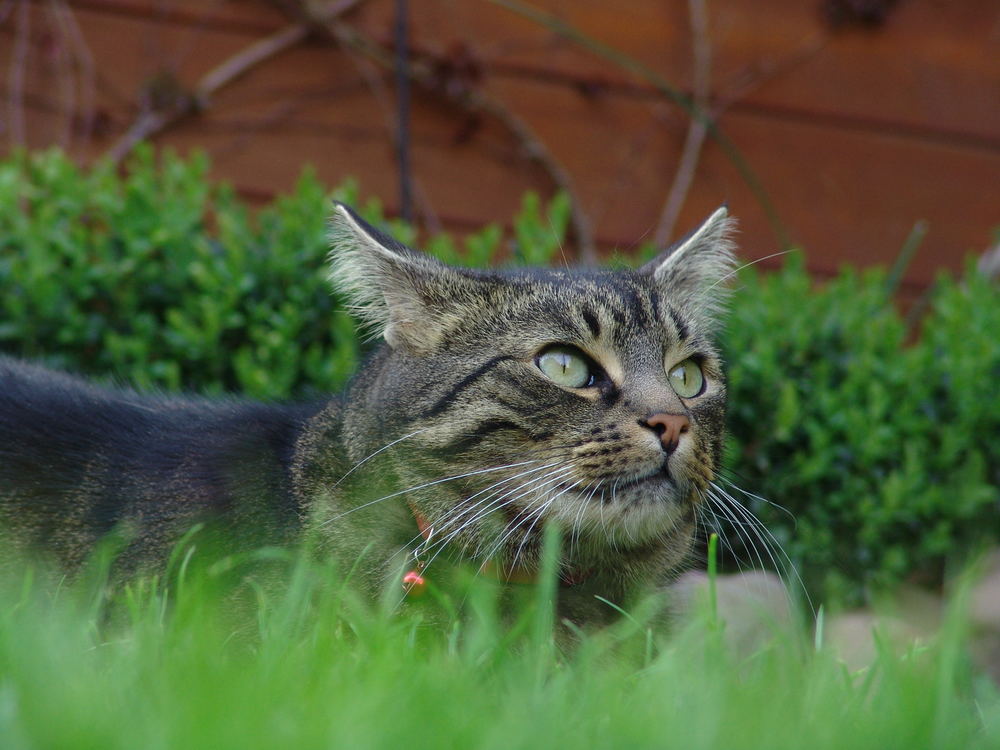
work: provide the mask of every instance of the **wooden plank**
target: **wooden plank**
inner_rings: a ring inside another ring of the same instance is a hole
[[[791,110],[821,119],[832,115],[855,120],[876,131],[901,127],[960,138],[966,135],[1000,144],[1000,5],[993,0],[967,0],[961,3],[910,0],[893,9],[883,28],[832,33],[823,22],[816,4],[792,0],[769,0],[765,5],[734,0],[718,0],[710,4],[714,92],[725,99],[747,81],[759,81],[742,95],[747,106]],[[628,74],[548,30],[488,2],[458,3],[451,0],[412,0],[415,45],[442,56],[463,45],[488,74],[518,73],[543,78],[557,73],[575,79],[580,89],[595,92],[633,80]],[[633,0],[627,4],[585,0],[570,3],[551,0],[539,4],[604,44],[628,54],[678,86],[690,87],[692,52],[686,1]],[[390,40],[391,2],[367,2],[361,11],[362,24],[375,38]],[[801,57],[800,63],[784,70],[786,64]]]
[[[1000,225],[1000,205],[997,201],[997,177],[1000,173],[1000,154],[985,149],[958,147],[914,138],[872,134],[816,124],[786,123],[753,113],[733,112],[726,115],[721,125],[759,176],[794,239],[816,256],[814,266],[832,270],[840,263],[891,263],[915,220],[927,219],[931,232],[910,271],[912,278],[929,282],[936,267],[958,268],[965,253],[986,248],[993,228]],[[605,97],[599,104],[579,100],[553,86],[519,84],[510,94],[519,114],[534,125],[575,177],[589,211],[596,217],[601,241],[626,247],[651,232],[679,156],[682,137],[676,125],[660,124],[656,112],[633,101]],[[756,258],[775,251],[778,243],[759,204],[733,164],[716,145],[708,144],[680,224],[689,227],[725,200],[742,219],[747,243]]]
[[[909,277],[926,283],[938,266],[958,267],[963,252],[984,248],[1000,218],[995,200],[1000,154],[982,128],[990,125],[989,114],[953,139],[947,121],[926,119],[948,103],[948,92],[915,114],[902,114],[914,97],[907,84],[897,100],[851,111],[849,81],[828,61],[813,70],[813,92],[790,73],[759,90],[725,115],[721,123],[761,178],[795,238],[808,248],[811,267],[828,274],[841,262],[891,262],[915,219],[928,219],[931,231]],[[431,47],[461,40],[466,21],[477,35],[474,47],[496,71],[483,84],[530,124],[570,172],[603,245],[627,249],[651,233],[676,165],[688,120],[674,108],[621,86],[588,93],[573,66],[585,56],[545,31],[522,22],[494,6],[441,0],[413,0],[415,9],[431,9],[414,17],[418,43]],[[332,184],[353,173],[366,189],[394,207],[397,182],[385,111],[344,54],[320,45],[304,45],[267,63],[219,94],[210,110],[156,140],[183,149],[205,147],[215,160],[215,174],[234,182],[243,193],[260,198],[289,188],[305,163],[316,163],[321,178]],[[486,121],[473,128],[465,113],[418,94],[413,117],[414,161],[420,197],[446,226],[464,228],[510,217],[526,187],[551,192],[551,180],[521,154],[520,145],[496,123]],[[105,82],[100,100],[110,131],[77,153],[89,157],[105,150],[133,119],[136,93],[161,70],[174,70],[184,86],[261,35],[254,31],[155,23],[153,16],[99,10],[93,0],[76,13]],[[685,3],[657,4],[659,16],[650,16],[648,0],[636,0],[623,17],[614,17],[609,3],[551,3],[569,17],[584,19],[617,45],[634,35],[631,51],[663,66],[687,64]],[[742,219],[745,256],[756,259],[776,249],[776,238],[743,181],[715,145],[709,144],[677,229],[689,228],[724,199]],[[719,40],[720,66],[731,48],[745,62],[783,55],[799,37],[807,16],[783,0],[769,0],[769,7],[786,8],[788,16],[746,29],[722,13],[732,0],[712,2]],[[62,127],[57,70],[45,66],[43,37],[32,56],[29,107],[31,145],[58,141]],[[970,112],[983,105],[981,78],[992,68],[961,67],[976,59],[956,52],[939,81],[952,81],[956,70],[969,73],[956,112]],[[866,47],[853,52],[862,61],[880,59],[885,31],[863,37],[848,34],[828,42],[822,54],[848,43]],[[365,27],[385,37],[391,2],[371,0],[363,5]],[[820,102],[840,85],[843,99],[827,110],[810,110],[796,101]],[[614,70],[589,58],[582,75],[615,75]],[[974,16],[967,10],[941,33],[957,34]],[[901,74],[897,66],[869,74],[876,83]],[[665,31],[650,22],[653,17],[676,23]],[[918,7],[927,0],[912,0],[898,9]],[[663,49],[663,38],[676,40],[676,48]],[[860,61],[850,75],[865,78]],[[0,29],[10,40],[10,21]],[[925,59],[940,59],[939,47]],[[0,88],[9,78],[0,68]],[[649,44],[659,34],[659,51]],[[893,47],[906,60],[906,49]]]
[[[250,2],[239,0],[71,0],[71,6],[76,10],[105,13],[109,15],[149,21],[153,23],[254,34],[265,34],[275,30],[287,21],[274,5],[264,2]],[[32,0],[37,4],[43,0]]]
[[[993,0],[969,0],[959,3],[942,3],[931,0],[910,0],[891,9],[885,27],[869,30],[846,30],[832,35],[823,50],[757,89],[747,100],[750,105],[800,109],[822,117],[852,118],[873,128],[901,128],[919,132],[950,134],[959,139],[964,135],[987,140],[1000,149],[1000,15],[1000,5]],[[777,59],[793,51],[802,38],[817,34],[814,4],[787,0],[769,2],[768,13],[760,13],[753,5],[729,0],[719,4],[720,71],[731,76],[745,66]],[[776,22],[786,29],[779,44],[767,28]],[[788,28],[780,19],[795,19],[794,28]]]
[[[978,152],[897,139],[874,140],[869,136],[822,128],[781,127],[767,119],[742,114],[729,123],[732,137],[743,145],[752,164],[760,170],[782,217],[788,222],[794,237],[806,247],[811,267],[828,274],[843,262],[891,264],[914,221],[926,218],[931,229],[908,277],[925,284],[939,267],[958,268],[965,253],[984,248],[1000,218],[989,188],[1000,168],[1000,157],[985,158]],[[649,234],[665,190],[671,139],[650,136],[646,147],[632,153],[605,151],[606,161],[592,158],[602,138],[575,136],[581,140],[565,157],[590,208],[595,206],[601,244],[627,249]],[[545,180],[522,161],[504,159],[500,148],[488,159],[476,143],[459,148],[441,140],[416,142],[415,169],[421,189],[439,216],[472,226],[509,217],[526,187],[545,188]],[[350,173],[362,175],[362,185],[395,205],[396,179],[390,146],[374,134],[345,145],[342,139],[286,129],[259,135],[249,146],[257,157],[251,161],[217,155],[217,169],[242,187],[258,190],[290,182],[301,162],[318,160],[320,174],[333,182]],[[744,255],[751,260],[774,252],[778,246],[764,215],[731,164],[711,146],[679,224],[679,230],[691,227],[724,199],[741,220]],[[554,143],[564,134],[569,144],[571,128],[550,131]],[[313,112],[318,121],[326,122],[321,112]],[[629,118],[620,113],[619,124]]]
[[[760,174],[766,176],[766,185],[797,242],[805,248],[812,267],[831,271],[841,264],[891,264],[916,220],[927,220],[930,230],[906,277],[915,282],[928,283],[938,268],[959,269],[967,253],[984,251],[1000,221],[1000,205],[996,200],[997,177],[1000,173],[1000,154],[888,136],[876,136],[820,126],[788,125],[755,115],[733,114],[727,121],[728,131]],[[698,189],[710,181],[730,188],[734,210],[743,214],[745,231],[760,252],[774,247],[773,243],[758,244],[766,234],[766,221],[729,162],[712,146],[706,151],[704,168],[699,176]]]

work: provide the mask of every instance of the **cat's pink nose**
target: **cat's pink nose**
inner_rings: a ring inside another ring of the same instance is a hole
[[[662,413],[657,413],[645,419],[642,424],[656,432],[665,451],[671,454],[677,447],[681,435],[689,431],[690,423],[687,417],[683,415]]]

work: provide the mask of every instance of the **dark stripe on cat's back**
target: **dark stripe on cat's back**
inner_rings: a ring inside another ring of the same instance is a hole
[[[500,355],[491,359],[461,379],[432,406],[421,414],[422,418],[426,419],[437,415],[443,411],[455,397],[501,362],[512,359],[511,355]]]

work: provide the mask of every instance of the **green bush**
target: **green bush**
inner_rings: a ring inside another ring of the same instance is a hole
[[[970,268],[960,281],[940,276],[917,335],[909,331],[887,292],[887,275],[882,271],[848,272],[818,289],[798,261],[771,275],[745,271],[725,342],[730,366],[730,439],[728,465],[734,482],[783,507],[741,494],[803,571],[811,587],[853,601],[867,584],[886,585],[905,579],[939,580],[947,559],[974,551],[981,542],[1000,539],[1000,363],[1000,290]]]
[[[886,585],[908,576],[940,578],[945,561],[1000,533],[1000,366],[1000,301],[997,289],[970,269],[961,280],[939,279],[916,338],[891,302],[886,274],[849,272],[817,288],[798,261],[776,273],[743,272],[725,339],[731,378],[730,437],[725,474],[741,487],[784,507],[729,489],[764,521],[815,591],[855,599],[871,584]],[[140,387],[215,393],[235,391],[266,398],[283,398],[339,389],[363,354],[354,326],[325,281],[325,222],[331,194],[308,172],[290,194],[252,217],[228,187],[210,184],[204,158],[185,160],[140,149],[124,177],[105,165],[82,172],[58,152],[14,156],[0,164],[0,350],[78,371],[124,378]],[[568,203],[561,196],[545,207],[529,194],[506,242],[499,226],[488,226],[459,245],[449,236],[432,237],[423,246],[448,262],[484,265],[501,257],[536,265],[557,258],[568,220]],[[728,534],[734,557],[754,563],[745,527]],[[357,190],[348,183],[331,195],[357,205]],[[413,241],[412,230],[398,222],[389,227],[402,241]],[[370,201],[362,212],[372,221],[381,221],[380,205]]]
[[[186,161],[167,153],[158,161],[150,148],[140,149],[122,178],[107,164],[82,172],[59,152],[16,155],[0,164],[0,351],[44,359],[52,365],[99,375],[114,374],[142,388],[184,389],[209,393],[239,391],[256,397],[277,398],[338,389],[356,368],[361,350],[352,319],[341,308],[327,281],[325,224],[331,197],[357,205],[357,189],[350,182],[330,193],[307,171],[291,195],[277,200],[253,218],[228,187],[209,183],[205,158]],[[568,219],[568,202],[559,198],[544,213],[536,196],[527,196],[512,243],[514,256],[530,263],[545,263],[557,250]],[[500,249],[501,229],[491,225],[466,239],[464,255],[447,236],[431,238],[428,248],[446,260],[485,265]],[[380,204],[371,200],[361,211],[370,221],[382,221]],[[405,241],[411,239],[411,229],[394,222],[391,229]]]

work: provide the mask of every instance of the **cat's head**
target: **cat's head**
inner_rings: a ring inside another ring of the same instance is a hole
[[[686,549],[693,533],[696,508],[719,463],[723,431],[725,380],[714,338],[733,266],[730,219],[723,207],[687,238],[637,270],[559,269],[472,270],[452,267],[402,245],[365,223],[347,207],[337,204],[332,221],[332,279],[376,337],[383,336],[387,347],[352,397],[353,422],[347,426],[355,461],[409,434],[385,452],[402,490],[412,486],[407,500],[434,526],[436,536],[474,556],[498,558],[506,565],[536,555],[538,534],[545,522],[561,523],[581,561],[614,550],[641,549],[669,543]]]

